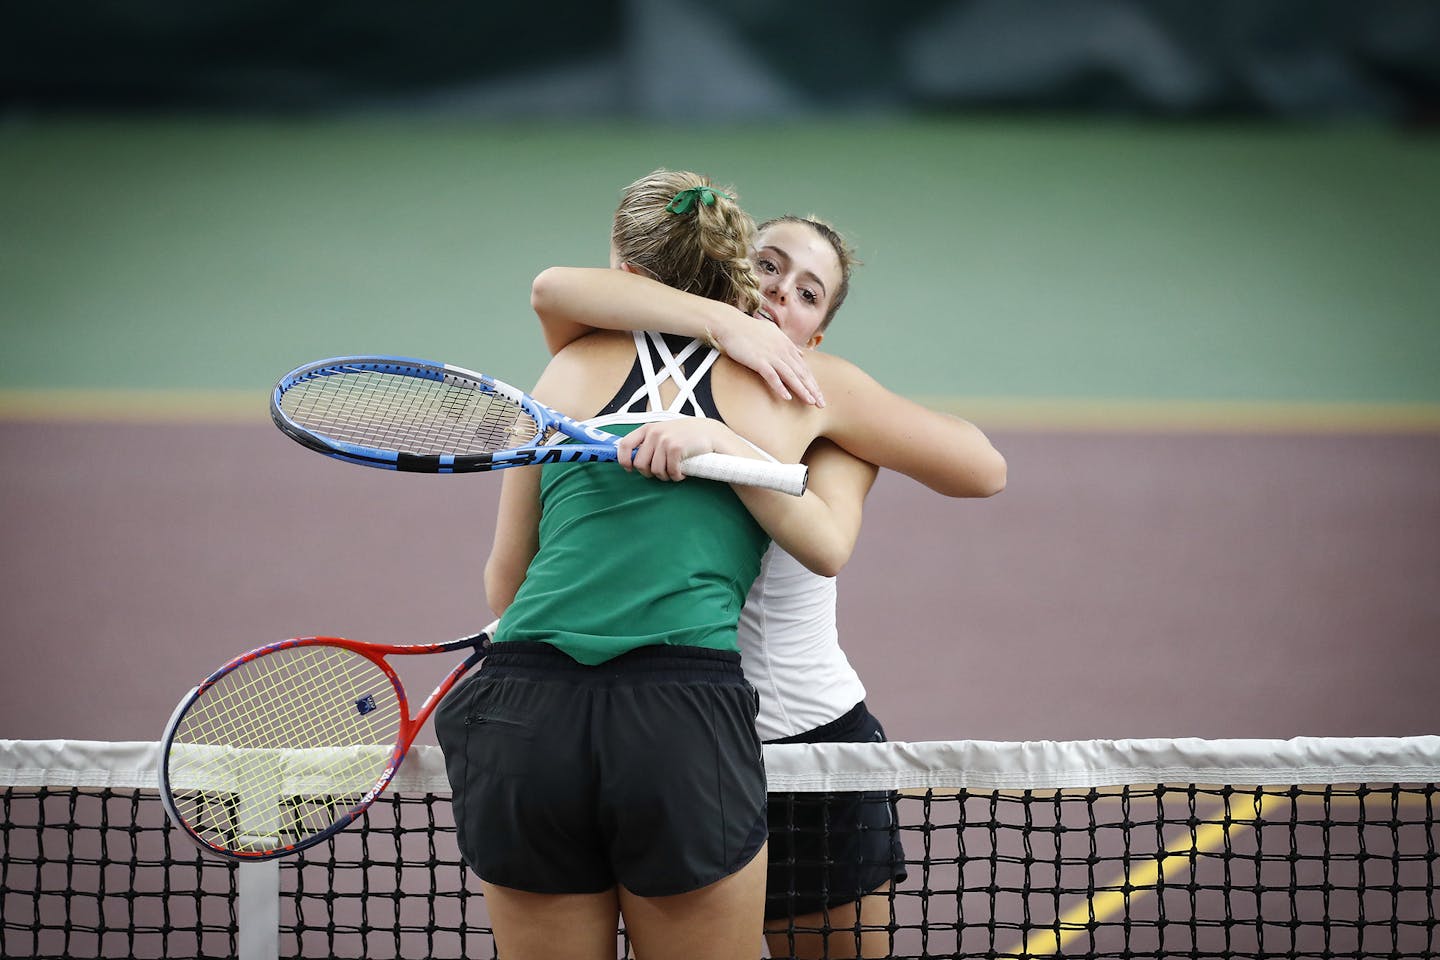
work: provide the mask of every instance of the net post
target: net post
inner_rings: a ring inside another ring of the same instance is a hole
[[[279,953],[280,899],[280,862],[273,860],[240,863],[237,868],[237,960],[277,960]]]

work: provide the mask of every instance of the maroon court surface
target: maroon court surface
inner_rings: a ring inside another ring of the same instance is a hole
[[[1010,488],[991,501],[947,501],[902,478],[884,475],[870,498],[861,543],[840,581],[842,638],[894,740],[1404,735],[1440,732],[1440,437],[1433,435],[1267,435],[1016,432],[993,436],[1010,464]],[[291,635],[332,634],[398,643],[442,639],[472,631],[490,620],[481,578],[492,531],[498,477],[415,477],[350,466],[303,451],[265,424],[219,426],[0,422],[4,576],[0,591],[0,637],[4,644],[0,738],[156,740],[175,700],[213,667],[244,649]],[[449,663],[443,656],[402,664],[407,686],[428,688]]]

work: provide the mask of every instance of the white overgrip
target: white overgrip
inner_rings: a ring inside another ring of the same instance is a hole
[[[681,462],[681,468],[687,476],[772,489],[795,496],[804,494],[808,480],[808,467],[803,464],[788,464],[718,453],[707,453],[688,458]]]

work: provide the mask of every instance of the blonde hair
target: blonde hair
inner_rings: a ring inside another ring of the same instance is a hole
[[[845,300],[849,290],[852,268],[863,264],[845,237],[834,227],[818,217],[787,214],[763,222],[757,229],[757,234],[778,223],[793,223],[807,226],[830,244],[836,255],[841,273],[839,288],[832,293],[826,314],[816,332],[824,332]]]
[[[613,221],[612,244],[619,260],[644,270],[660,282],[690,293],[730,304],[749,314],[758,308],[761,301],[758,278],[750,258],[756,235],[755,221],[736,204],[732,188],[716,188],[708,178],[696,173],[659,169],[625,187]],[[678,193],[696,188],[709,188],[710,205],[695,197],[683,214],[667,211]]]

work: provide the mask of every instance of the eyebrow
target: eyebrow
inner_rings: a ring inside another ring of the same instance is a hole
[[[771,251],[786,261],[787,264],[793,262],[793,258],[784,249],[773,244],[767,244],[756,252],[761,253],[767,251]],[[822,280],[813,272],[807,270],[802,272],[802,278],[807,278],[820,288],[822,294],[829,294]]]

